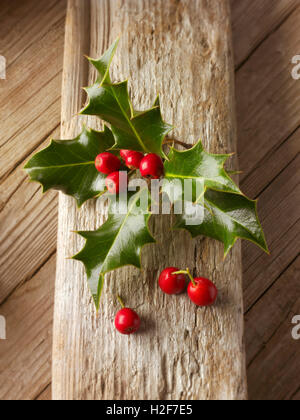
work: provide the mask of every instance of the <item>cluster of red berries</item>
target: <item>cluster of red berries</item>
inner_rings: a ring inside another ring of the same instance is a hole
[[[182,293],[186,287],[186,275],[191,279],[187,289],[188,295],[192,302],[199,306],[205,307],[213,305],[216,301],[218,295],[218,291],[216,287],[209,279],[202,277],[193,278],[189,270],[180,270],[175,267],[168,267],[162,271],[159,277],[159,285],[162,291],[170,295],[176,295]],[[121,333],[127,335],[137,332],[140,327],[141,322],[138,314],[133,310],[129,308],[126,308],[120,298],[118,297],[121,304],[122,308],[117,314],[115,320],[115,328]]]
[[[164,171],[163,160],[157,155],[152,153],[145,156],[143,153],[130,150],[121,150],[120,155],[129,169],[134,170],[139,169],[142,176],[147,178],[158,179],[163,175]],[[103,152],[96,157],[95,162],[95,166],[98,171],[107,175],[108,175],[105,182],[107,188],[110,193],[118,194],[121,190],[119,171],[121,167],[121,160],[114,154],[107,152]]]

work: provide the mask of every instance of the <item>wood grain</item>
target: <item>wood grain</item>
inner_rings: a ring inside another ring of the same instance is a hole
[[[63,1],[59,10],[55,17],[49,15],[50,11],[45,6],[46,10],[42,20],[47,26],[47,36],[40,36],[39,25],[35,31],[35,36],[33,36],[33,29],[31,20],[22,20],[18,26],[24,25],[30,29],[34,41],[29,49],[24,49],[24,53],[18,56],[14,50],[8,52],[6,56],[7,62],[7,82],[0,81],[0,106],[1,110],[0,119],[1,126],[5,127],[5,135],[1,136],[0,143],[1,152],[0,157],[0,177],[1,181],[11,173],[16,163],[20,164],[40,143],[40,142],[54,130],[59,120],[59,103],[61,91],[57,88],[61,83],[61,68],[59,61],[63,47],[63,38],[64,30],[60,22],[64,20],[63,6],[65,2]],[[47,50],[47,54],[42,53]],[[13,161],[10,156],[14,156]]]
[[[46,389],[36,398],[36,400],[43,401],[48,401],[52,399],[52,394],[51,385],[52,384],[48,385]]]
[[[269,37],[271,33],[276,31],[285,19],[286,20],[293,11],[299,4],[298,0],[231,0],[231,4],[233,25],[233,32],[235,63],[237,68],[241,67],[259,46]]]
[[[22,169],[25,162],[23,162],[16,170],[13,177],[9,177],[2,183],[2,187],[0,195],[2,206],[0,214],[1,234],[2,239],[0,248],[1,250],[0,258],[1,272],[0,295],[0,303],[4,302],[15,289],[32,277],[41,265],[56,251],[57,229],[57,195],[53,192],[42,197],[39,185],[34,185],[28,182],[27,177]],[[16,185],[16,178],[19,180]],[[46,142],[42,143],[45,147]]]
[[[276,178],[270,187],[265,190],[260,199],[262,206],[261,217],[270,245],[271,256],[264,255],[256,250],[251,244],[244,244],[245,254],[248,250],[247,260],[244,260],[244,277],[245,305],[246,311],[250,307],[284,270],[297,255],[299,251],[300,242],[299,229],[300,187],[300,174],[298,170],[300,161],[300,154],[282,173],[280,177]],[[273,228],[280,225],[280,229]],[[264,266],[264,270],[260,269]]]
[[[300,291],[299,276],[300,260],[298,257],[294,262],[283,274],[276,283],[252,309],[247,316],[247,320],[248,330],[246,335],[249,349],[248,356],[248,371],[250,379],[252,400],[261,399],[263,395],[268,395],[267,399],[274,400],[291,400],[296,393],[299,387],[300,364],[299,363],[299,341],[292,340],[292,330],[293,326],[291,321],[295,314],[299,314],[300,300]],[[264,345],[262,348],[257,344],[263,341]],[[284,302],[282,298],[283,294],[285,297]],[[254,357],[252,353],[256,353]]]
[[[239,94],[237,98],[238,130],[239,141],[238,146],[240,167],[244,169],[241,178],[242,183],[252,169],[261,166],[268,154],[273,153],[283,141],[287,139],[299,126],[300,104],[298,98],[300,94],[300,83],[292,78],[291,73],[293,67],[291,60],[296,53],[300,40],[300,31],[295,31],[300,19],[300,9],[299,5],[290,16],[279,28],[276,32],[272,33],[259,49],[255,51],[251,57],[236,75],[236,89]]]
[[[250,366],[260,352],[262,340],[265,346],[272,338],[282,324],[286,325],[287,331],[291,332],[292,325],[291,320],[296,313],[293,313],[296,308],[297,302],[299,300],[300,290],[299,278],[300,258],[296,258],[294,261],[282,274],[277,280],[272,288],[269,288],[260,300],[250,309],[246,315],[246,319],[247,327],[246,331],[247,353],[247,362]],[[281,298],[284,294],[284,300]],[[258,371],[257,376],[260,374]]]
[[[30,0],[25,2],[13,1],[8,9],[5,1],[0,2],[1,15],[0,20],[0,53],[6,57],[7,63],[6,80],[0,80],[0,121],[1,129],[0,150],[0,219],[1,231],[0,254],[1,277],[0,288],[0,303],[4,302],[15,289],[31,278],[38,269],[55,252],[56,246],[57,214],[57,195],[53,192],[42,197],[38,184],[29,183],[23,168],[26,161],[33,152],[49,143],[50,137],[59,137],[60,106],[62,63],[66,1],[42,0],[38,2]]]
[[[44,390],[51,380],[51,354],[55,260],[57,221],[57,195],[53,192],[42,197],[39,185],[29,182],[22,168],[32,152],[46,146],[51,137],[59,138],[60,104],[62,61],[66,0],[42,0],[10,1],[0,0],[0,51],[7,59],[7,80],[0,80],[1,152],[0,210],[0,314],[7,318],[7,341],[0,341],[0,399],[34,400]]]
[[[272,151],[267,153],[263,160],[258,164],[253,166],[241,184],[244,193],[253,198],[261,197],[266,189],[270,187],[277,177],[281,177],[283,174],[285,169],[290,165],[292,161],[296,159],[300,151],[300,128],[298,128]],[[263,209],[263,203],[259,202],[259,208]],[[252,125],[255,125],[255,121],[253,121]]]
[[[170,399],[246,399],[244,360],[240,246],[236,247],[224,263],[221,245],[209,240],[193,241],[183,233],[170,233],[168,220],[160,218],[151,225],[158,238],[158,246],[148,246],[143,253],[143,270],[141,274],[132,269],[123,269],[107,276],[101,310],[97,318],[86,285],[84,271],[80,265],[64,258],[79,250],[82,243],[70,230],[96,228],[103,220],[104,210],[96,203],[88,204],[78,213],[72,200],[61,195],[59,201],[58,253],[55,304],[53,360],[53,399]],[[79,54],[85,51],[88,32],[90,36],[91,56],[99,56],[118,34],[122,34],[120,48],[113,66],[113,76],[122,79],[129,75],[134,104],[144,108],[160,91],[163,113],[166,120],[176,125],[175,135],[191,143],[201,136],[211,152],[233,151],[236,145],[234,105],[233,67],[229,10],[227,1],[151,1],[91,1],[91,27],[87,26],[87,2],[69,1],[66,37],[62,115],[62,133],[64,138],[77,134],[80,128],[80,121],[72,117],[82,104],[78,89],[86,74]],[[172,301],[159,293],[156,284],[158,271],[167,265],[176,264],[180,266],[188,265],[197,272],[211,276],[221,291],[219,304],[210,310],[196,309],[184,296]],[[117,291],[134,307],[138,307],[143,319],[144,328],[141,334],[125,339],[115,334],[112,322],[117,307],[114,297]],[[89,82],[95,77],[91,72]]]
[[[1,306],[1,315],[5,316],[7,324],[7,340],[1,341],[0,350],[0,374],[1,378],[0,395],[1,400],[32,400],[41,393],[49,383],[51,379],[51,355],[49,351],[52,343],[52,313],[54,294],[55,256],[53,257],[38,271],[33,280],[23,285],[11,295],[10,299]]]

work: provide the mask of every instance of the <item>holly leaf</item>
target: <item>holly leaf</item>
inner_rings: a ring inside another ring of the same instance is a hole
[[[171,148],[168,158],[165,162],[165,181],[163,185],[163,191],[167,192],[173,202],[179,200],[188,200],[187,195],[183,196],[184,189],[190,181],[191,189],[190,200],[197,204],[204,195],[205,190],[209,188],[219,191],[241,194],[240,190],[227,173],[224,168],[224,164],[231,155],[225,154],[210,154],[205,151],[201,141],[200,141],[192,148],[185,151],[181,151]],[[173,196],[170,192],[170,187],[173,191]]]
[[[112,147],[114,143],[114,138],[110,129],[106,126],[103,132],[99,132],[92,130],[83,129],[82,133],[76,138],[72,140],[52,140],[49,146],[32,157],[24,168],[32,181],[37,181],[43,185],[43,193],[50,189],[60,190],[66,194],[72,196],[76,199],[78,206],[81,206],[85,201],[98,195],[105,191],[105,175],[97,171],[95,167],[95,159],[98,154]]]
[[[186,211],[186,204],[183,214],[179,215],[175,227],[181,229],[187,229],[191,234],[193,238],[202,235],[216,239],[224,243],[224,251],[225,257],[238,238],[246,239],[256,244],[268,253],[268,249],[262,228],[259,221],[257,211],[257,202],[249,199],[243,195],[222,192],[211,190],[206,190],[204,197],[204,205],[195,205],[193,210],[189,206],[189,212]]]
[[[96,231],[82,231],[77,233],[87,240],[83,249],[76,255],[73,258],[83,263],[85,267],[89,284],[97,309],[99,308],[100,298],[105,274],[111,271],[124,266],[131,265],[141,269],[141,250],[144,245],[155,242],[149,230],[148,225],[150,215],[149,210],[149,202],[150,198],[148,188],[143,188],[139,192],[128,194],[128,196],[122,194],[118,197],[111,197],[108,220]]]
[[[81,114],[88,115],[94,115],[111,124],[111,129],[115,139],[114,149],[127,149],[139,151],[146,153],[155,153],[165,158],[162,148],[164,137],[170,132],[173,127],[163,121],[161,114],[160,106],[158,98],[154,103],[153,107],[145,111],[138,111],[134,110],[129,97],[127,81],[119,83],[112,83],[109,72],[110,65],[116,50],[119,40],[117,39],[114,43],[104,54],[99,60],[88,58],[91,63],[98,71],[98,77],[94,85],[85,89],[88,95],[89,100],[87,105],[81,112]]]

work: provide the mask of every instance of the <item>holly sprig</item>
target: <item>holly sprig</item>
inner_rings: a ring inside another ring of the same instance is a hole
[[[163,140],[173,127],[163,121],[160,109],[159,98],[157,98],[154,104],[149,110],[143,111],[138,111],[134,109],[129,97],[128,86],[127,80],[120,83],[112,83],[110,77],[109,68],[118,44],[118,39],[113,44],[98,61],[89,58],[90,63],[95,67],[98,72],[98,77],[94,85],[85,89],[88,95],[89,100],[87,105],[81,112],[82,115],[95,115],[111,125],[111,129],[115,140],[114,149],[126,149],[144,152],[145,153],[155,153],[163,157],[165,157],[162,147]]]
[[[127,196],[120,195],[116,201],[114,200],[110,203],[108,219],[97,231],[82,231],[77,233],[87,240],[83,249],[76,255],[73,258],[84,263],[89,284],[97,309],[98,307],[105,274],[126,265],[131,265],[141,269],[141,250],[144,245],[156,242],[149,230],[148,225],[149,219],[151,215],[149,211],[149,203],[150,197],[148,189],[145,188],[135,193],[131,193]],[[118,211],[121,206],[127,210],[122,212]],[[142,202],[147,205],[138,205]],[[125,203],[121,202],[125,199]]]
[[[74,197],[79,207],[88,200],[105,194],[110,200],[107,221],[95,231],[85,232],[76,232],[86,240],[84,248],[73,258],[82,262],[85,267],[89,284],[95,304],[98,310],[105,273],[130,264],[141,269],[141,251],[144,245],[156,242],[148,227],[150,217],[151,195],[146,187],[134,193],[121,194],[116,199],[107,193],[106,176],[95,168],[95,158],[102,152],[110,152],[120,157],[120,150],[127,149],[149,154],[154,153],[164,160],[164,180],[161,190],[169,196],[171,203],[175,206],[178,201],[183,201],[182,212],[177,217],[175,229],[186,229],[194,237],[203,235],[223,242],[226,256],[238,238],[249,240],[268,252],[264,234],[257,215],[257,202],[246,197],[232,179],[224,167],[231,154],[211,154],[204,150],[203,144],[199,141],[193,147],[185,146],[189,149],[181,152],[175,148],[175,144],[185,145],[184,141],[174,141],[167,154],[164,145],[169,145],[171,141],[166,139],[167,134],[172,130],[172,126],[163,121],[158,97],[150,110],[138,111],[133,108],[128,91],[127,81],[119,83],[112,83],[110,75],[110,66],[118,44],[117,39],[99,60],[88,59],[98,72],[97,80],[91,87],[85,88],[89,101],[80,114],[97,116],[105,122],[104,131],[100,132],[84,127],[80,135],[73,140],[52,140],[49,146],[32,157],[24,167],[31,180],[41,183],[44,191],[55,189]],[[182,192],[186,181],[192,182],[192,194],[187,200]],[[190,223],[191,216],[188,210],[188,205],[192,205],[202,216]],[[115,207],[123,204],[127,210],[123,212],[117,212]],[[136,176],[137,171],[130,171],[129,176]]]

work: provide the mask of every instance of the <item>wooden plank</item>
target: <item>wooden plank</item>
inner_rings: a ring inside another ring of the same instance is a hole
[[[292,329],[291,318],[291,313],[300,313],[300,307],[295,307],[299,301],[300,289],[299,278],[300,258],[297,258],[277,280],[272,288],[269,289],[262,297],[251,309],[247,314],[245,319],[247,327],[246,330],[247,356],[247,361],[248,365],[252,363],[261,350],[262,346],[265,347],[272,338],[282,323],[289,323],[288,330]],[[269,392],[267,389],[265,392]]]
[[[300,387],[299,387],[296,392],[292,395],[291,400],[298,401],[300,400]]]
[[[289,15],[299,4],[298,0],[263,0],[231,0],[233,28],[233,36],[235,60],[236,67],[239,67],[270,33],[276,29]]]
[[[262,223],[264,224],[265,230],[270,243],[270,245],[283,235],[286,232],[296,223],[299,217],[299,213],[297,211],[297,204],[299,204],[299,197],[296,196],[299,189],[300,176],[297,165],[299,165],[300,155],[298,155],[291,162],[272,182],[262,193],[259,197],[258,205]],[[244,272],[246,272],[252,264],[259,256],[263,256],[268,259],[268,256],[261,253],[259,249],[255,247],[250,243],[244,243],[244,247],[248,254],[247,258],[244,262]],[[278,225],[277,229],[274,229],[274,224],[277,220]]]
[[[268,38],[237,73],[236,78],[236,89],[239,94],[237,98],[239,166],[244,171],[241,177],[242,182],[255,167],[262,166],[267,156],[271,153],[299,127],[300,104],[298,99],[300,95],[300,83],[292,78],[291,74],[292,68],[291,59],[296,53],[300,40],[300,31],[296,31],[300,17],[300,7],[298,7],[279,29]]]
[[[60,123],[60,95],[65,9],[66,1],[27,0],[23,2],[13,0],[0,2],[0,51],[7,59],[7,79],[0,81],[1,148],[0,227],[1,225],[0,260],[0,302],[5,302],[0,307],[0,313],[5,315],[8,321],[8,340],[0,343],[0,394],[2,399],[35,399],[49,383],[51,378],[51,354],[53,303],[53,290],[55,267],[55,256],[48,258],[55,252],[56,244],[57,210],[57,195],[53,193],[47,194],[42,199],[40,189],[35,183],[29,183],[22,168],[30,153],[46,145],[49,141],[49,136],[59,137],[59,130],[54,130]],[[5,166],[3,155],[5,149]]]
[[[38,396],[37,400],[42,401],[50,401],[52,399],[52,395],[51,384],[49,384],[45,390]]]
[[[257,198],[272,182],[276,177],[281,176],[281,174],[285,169],[296,157],[300,150],[300,129],[298,129],[274,150],[270,153],[257,165],[253,164],[254,168],[248,174],[241,184],[241,187],[244,193],[250,197]],[[262,207],[263,203],[260,202],[258,207]]]
[[[299,31],[295,31],[291,37],[292,28],[299,16],[297,9],[255,52],[237,73],[237,103],[238,113],[240,166],[244,171],[241,184],[243,191],[251,197],[260,197],[259,209],[271,251],[271,257],[264,256],[251,244],[243,244],[244,285],[246,310],[250,310],[246,317],[246,346],[248,360],[252,360],[256,354],[263,354],[254,365],[247,369],[252,372],[248,379],[250,399],[261,399],[275,397],[289,399],[294,397],[298,382],[299,373],[295,365],[296,361],[289,341],[290,337],[287,333],[289,326],[285,323],[286,329],[278,330],[281,323],[279,316],[271,308],[272,293],[279,281],[285,282],[281,275],[297,255],[299,247],[299,227],[297,209],[299,205],[299,176],[297,176],[299,160],[295,161],[299,148],[299,120],[292,109],[299,94],[299,86],[290,76],[291,62],[299,37]],[[265,25],[245,25],[244,35],[251,40],[251,30],[264,30],[268,23],[268,18]],[[244,43],[243,34],[236,33],[235,42],[237,57],[239,53],[239,43]],[[291,294],[282,294],[281,307],[286,308],[290,303]],[[282,342],[291,350],[281,355],[278,349],[281,342],[280,334],[282,334]],[[272,341],[266,351],[266,340],[277,330],[277,342]],[[280,360],[285,360],[284,382],[280,380],[281,368]],[[284,6],[282,2],[277,2],[272,13]],[[244,15],[246,20],[251,13],[251,4]],[[277,346],[275,353],[268,359],[272,346]],[[246,2],[237,2],[236,7],[244,8]],[[276,378],[278,383],[282,384],[280,389],[274,390]],[[260,8],[266,7],[266,2],[260,2]],[[257,7],[255,20],[260,20]],[[261,378],[261,373],[265,368],[267,373]],[[287,357],[294,358],[292,363],[288,362]],[[256,330],[261,331],[261,335],[255,335]],[[297,293],[295,284],[292,293]],[[268,301],[264,300],[267,290]],[[238,10],[233,15],[237,16]]]
[[[40,188],[37,184],[29,183],[25,173],[22,169],[30,154],[48,143],[50,136],[59,137],[58,127],[60,119],[60,96],[65,10],[66,2],[43,1],[38,3],[34,0],[29,0],[25,2],[17,2],[15,10],[8,9],[0,18],[2,34],[0,48],[7,58],[7,79],[0,82],[0,123],[3,128],[1,139],[0,170],[1,183],[0,196],[0,221],[1,225],[0,262],[1,267],[0,304],[19,285],[30,278],[41,265],[52,255],[56,248],[57,200],[55,192],[48,194],[41,200]],[[7,25],[13,29],[10,33]]]
[[[298,258],[278,280],[275,286],[271,288],[257,304],[253,308],[247,316],[247,326],[246,335],[249,351],[248,355],[249,359],[248,373],[249,377],[249,395],[252,400],[282,400],[295,398],[299,385],[300,370],[299,357],[299,342],[293,339],[291,334],[293,326],[291,320],[295,314],[299,314],[300,308],[300,287],[299,280],[300,258]]]
[[[37,47],[39,40],[45,40],[48,36],[49,27],[57,27],[57,24],[61,26],[61,21],[65,19],[66,0],[56,1],[58,0],[29,0],[23,1],[15,0],[9,1],[1,0],[0,5],[0,53],[6,57],[8,67],[15,63],[16,59],[23,54],[26,50],[35,48],[34,43]],[[46,51],[42,52],[47,55]]]
[[[266,190],[261,197],[261,212],[262,220],[270,246],[271,256],[265,255],[258,250],[251,244],[244,244],[244,253],[245,257],[243,261],[244,269],[244,277],[245,307],[247,311],[251,306],[276,279],[289,264],[297,255],[300,243],[299,230],[299,217],[300,195],[299,172],[297,173],[299,166],[300,156],[298,156]]]
[[[294,392],[299,387],[299,376],[300,372],[299,365],[299,350],[298,352],[299,343],[291,339],[290,321],[286,321],[279,329],[272,340],[266,346],[248,369],[249,381],[252,385],[251,394],[251,398],[254,400],[260,399],[279,400],[289,399],[291,396],[290,392]],[[298,306],[299,309],[299,301]]]
[[[1,341],[0,350],[0,400],[31,400],[39,396],[51,380],[51,356],[50,351],[52,339],[53,302],[55,270],[55,256],[53,256],[30,281],[22,286],[10,296],[10,299],[1,306],[1,315],[5,316],[7,324],[7,341]]]
[[[14,65],[9,66],[10,54],[6,56],[8,64],[6,80],[0,82],[0,125],[5,128],[4,133],[0,140],[0,181],[8,176],[17,164],[19,164],[40,144],[43,139],[53,131],[60,119],[59,109],[60,99],[61,74],[64,30],[62,25],[63,15],[58,22],[49,16],[46,12],[39,23],[44,25],[47,36],[39,37],[39,25],[37,26],[35,35],[37,39],[26,49],[24,44],[24,53],[15,59]],[[28,15],[29,23],[33,25]]]
[[[221,244],[209,240],[193,242],[188,235],[169,233],[169,223],[156,222],[156,233],[164,234],[164,243],[155,247],[149,247],[143,256],[144,272],[140,275],[132,269],[125,269],[110,275],[105,287],[100,314],[96,317],[86,285],[84,273],[80,265],[63,258],[79,249],[81,242],[70,231],[99,225],[101,209],[93,203],[88,205],[78,213],[72,199],[61,195],[59,210],[59,243],[56,287],[53,364],[53,399],[153,398],[158,399],[244,399],[246,394],[242,338],[243,334],[240,257],[240,247],[236,247],[224,263]],[[130,0],[121,4],[116,1],[102,2],[91,0],[91,55],[99,55],[121,30],[123,35],[118,56],[114,63],[114,74],[118,68],[118,78],[130,75],[135,105],[145,106],[145,90],[153,100],[159,90],[165,118],[177,127],[175,134],[192,142],[201,135],[209,149],[216,152],[233,149],[235,140],[233,109],[233,87],[229,21],[229,9],[227,2],[190,0],[175,4],[171,1],[142,1]],[[221,289],[220,304],[208,311],[195,309],[185,297],[170,304],[155,286],[158,269],[175,262],[179,265],[188,265],[205,274],[209,274]],[[63,134],[65,138],[78,132],[78,121],[72,117],[79,107],[81,100],[76,91],[82,74],[81,61],[77,56],[87,47],[81,34],[87,35],[89,29],[84,23],[87,2],[71,0],[69,4],[69,15],[67,28],[63,110]],[[116,335],[111,322],[117,307],[112,300],[118,289],[125,296],[131,296],[131,304],[138,307],[149,329],[127,341]],[[137,290],[136,281],[146,286]],[[179,253],[175,251],[177,242],[181,244]],[[186,115],[198,115],[187,120]],[[166,243],[172,245],[166,250]]]
[[[0,254],[1,277],[0,288],[0,305],[15,288],[19,285],[30,279],[36,271],[56,250],[57,230],[57,195],[54,191],[43,196],[39,185],[28,182],[27,176],[22,169],[25,162],[24,162],[1,184],[0,199],[1,206],[0,219],[1,231]],[[55,137],[59,137],[57,129]],[[49,139],[42,144],[45,146]]]

